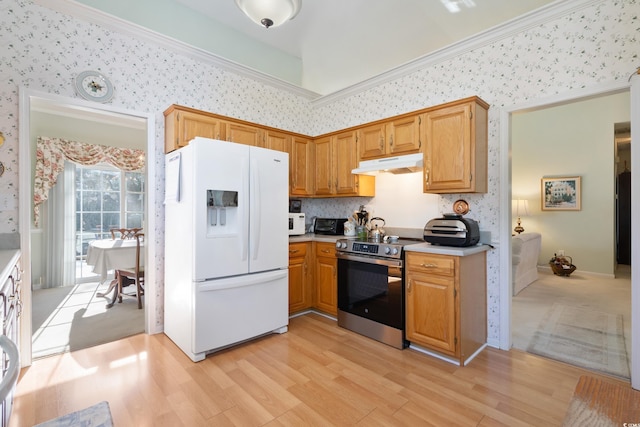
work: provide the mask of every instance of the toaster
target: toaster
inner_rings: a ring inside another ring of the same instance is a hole
[[[464,218],[458,214],[444,214],[442,218],[436,218],[428,221],[424,228],[424,241],[437,245],[463,247],[476,245],[479,241],[480,236],[478,222],[469,218]]]

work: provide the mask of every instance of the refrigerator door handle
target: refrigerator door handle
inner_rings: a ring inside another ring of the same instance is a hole
[[[249,233],[249,222],[250,218],[246,218],[249,213],[249,186],[247,182],[247,178],[250,171],[248,159],[244,158],[242,164],[242,185],[242,197],[244,206],[240,212],[242,213],[241,224],[242,232],[242,236],[247,236]],[[242,261],[246,261],[248,258],[248,242],[246,237],[241,239],[241,257]]]
[[[287,268],[282,270],[277,270],[265,273],[233,277],[229,278],[212,280],[198,283],[197,288],[197,292],[206,292],[237,288],[247,286],[257,285],[272,282],[287,277],[288,273]]]
[[[260,242],[260,224],[261,204],[259,172],[259,165],[257,159],[253,158],[251,160],[250,174],[251,176],[251,184],[250,195],[251,199],[250,230],[251,241],[250,245],[251,257],[254,261],[257,259]]]

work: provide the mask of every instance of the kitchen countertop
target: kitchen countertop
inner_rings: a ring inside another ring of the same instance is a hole
[[[404,246],[404,250],[408,252],[416,252],[436,254],[458,256],[467,256],[486,251],[492,248],[485,244],[480,244],[473,246],[465,247],[461,247],[434,245],[426,242],[424,243],[413,244]]]
[[[19,258],[21,253],[19,249],[5,249],[0,251],[0,285],[4,284],[9,277],[12,271],[13,266],[14,266]]]
[[[335,243],[338,239],[346,237],[343,235],[326,235],[310,233],[305,234],[297,236],[289,236],[289,243],[307,242],[311,242],[315,241],[318,242],[322,242]]]

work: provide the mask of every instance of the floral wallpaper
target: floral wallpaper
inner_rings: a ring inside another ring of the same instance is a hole
[[[0,5],[0,76],[0,130],[5,134],[6,142],[0,149],[0,160],[7,170],[0,179],[0,194],[9,194],[15,208],[0,212],[0,233],[18,233],[18,166],[19,86],[77,99],[73,84],[73,77],[84,70],[98,70],[110,78],[115,88],[115,95],[111,104],[124,109],[155,114],[156,151],[148,155],[149,161],[155,161],[156,176],[149,180],[150,190],[155,191],[158,205],[149,210],[156,216],[156,254],[155,267],[158,280],[156,299],[158,326],[161,326],[163,315],[163,286],[164,210],[162,204],[164,197],[164,111],[172,104],[179,104],[300,133],[309,133],[311,106],[307,100],[264,84],[137,40],[34,4],[27,0],[1,0]]]
[[[622,0],[597,2],[579,11],[426,68],[352,96],[314,109],[312,134],[321,134],[438,104],[476,95],[490,104],[489,114],[488,143],[489,188],[487,194],[475,195],[461,194],[443,195],[440,199],[440,212],[450,212],[452,203],[461,196],[472,205],[474,218],[480,221],[480,228],[491,233],[493,242],[499,237],[500,107],[515,105],[529,100],[547,97],[571,90],[628,78],[640,64],[640,0]],[[488,252],[488,342],[497,345],[500,331],[499,248]]]
[[[157,174],[152,181],[156,195],[157,251],[156,268],[159,280],[157,294],[157,318],[162,322],[163,221],[164,169],[163,157],[164,121],[162,112],[171,104],[180,104],[304,134],[316,135],[477,94],[489,104],[489,189],[488,194],[465,196],[474,207],[474,215],[496,239],[499,234],[499,136],[501,107],[585,87],[626,78],[640,64],[638,43],[640,0],[606,0],[590,3],[581,10],[409,74],[360,93],[316,107],[306,99],[167,50],[34,4],[27,0],[2,0],[0,6],[0,127],[7,140],[0,150],[0,159],[7,169],[0,180],[0,194],[10,194],[16,208],[0,212],[0,233],[15,233],[18,229],[18,87],[24,87],[76,98],[71,77],[84,70],[98,70],[110,77],[116,89],[113,105],[131,110],[154,113],[156,120],[156,151],[148,156],[155,159]],[[488,253],[489,343],[497,344],[499,335],[499,248]],[[308,206],[320,216],[351,207],[357,201],[347,200],[321,205],[319,201],[310,201]],[[449,211],[453,201],[461,196],[453,194],[440,197],[441,211]]]

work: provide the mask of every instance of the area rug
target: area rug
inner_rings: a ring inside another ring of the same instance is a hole
[[[92,406],[60,417],[34,426],[35,427],[113,427],[113,423],[111,414],[108,403],[109,402],[103,401]]]
[[[593,310],[556,303],[552,307],[536,331],[527,350],[529,352],[592,370],[625,378],[630,376],[623,331],[622,316]]]

